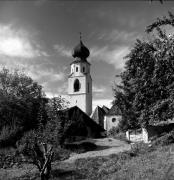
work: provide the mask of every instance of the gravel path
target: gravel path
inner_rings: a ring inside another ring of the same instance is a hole
[[[87,142],[91,142],[96,144],[98,147],[97,149],[93,151],[89,151],[84,153],[78,154],[74,154],[68,159],[62,162],[72,163],[76,160],[78,159],[92,157],[103,156],[107,156],[111,154],[116,154],[120,152],[127,151],[125,150],[130,150],[131,147],[130,144],[127,143],[123,141],[114,139],[112,138],[104,138],[100,139],[90,139],[86,140]],[[86,142],[85,141],[81,141],[84,142]]]

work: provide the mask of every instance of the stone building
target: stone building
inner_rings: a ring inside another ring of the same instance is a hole
[[[122,118],[121,113],[121,111],[119,110],[117,106],[113,105],[107,114],[105,115],[104,120],[104,128],[107,132],[108,131],[113,127],[117,127],[119,122],[119,120],[120,122]]]

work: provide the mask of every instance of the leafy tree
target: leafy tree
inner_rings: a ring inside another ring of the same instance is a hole
[[[46,103],[44,95],[42,91],[42,87],[35,82],[29,77],[22,72],[21,73],[18,69],[11,73],[8,69],[4,68],[0,71],[0,127],[0,131],[4,126],[11,128],[11,127],[15,127],[20,130],[25,131],[36,127],[38,123],[38,116],[42,103],[42,107]],[[9,138],[15,138],[13,137],[12,137],[9,133]],[[18,130],[15,130],[16,134],[18,134]]]
[[[174,106],[174,91],[173,93],[174,85],[174,35],[167,36],[164,26],[162,30],[161,26],[171,25],[174,26],[174,15],[169,12],[169,17],[164,17],[160,20],[159,18],[146,29],[147,33],[154,33],[148,35],[151,37],[147,40],[142,41],[138,39],[130,52],[126,57],[127,61],[125,65],[125,70],[120,74],[121,80],[121,84],[114,87],[115,97],[114,103],[119,107],[122,112],[123,117],[123,121],[126,121],[129,128],[134,128],[138,126],[147,125],[150,123],[153,123],[161,121],[165,121],[173,118]]]
[[[66,119],[64,115],[60,111],[67,108],[69,103],[63,98],[60,95],[59,97],[55,97],[50,99],[47,99],[47,103],[46,104],[42,102],[43,105],[40,106],[40,110],[38,115],[39,127],[38,132],[43,138],[45,143],[50,143],[55,145],[53,146],[58,146],[63,144],[63,141],[61,140],[65,132],[64,129],[66,123]],[[46,119],[44,117],[48,118],[47,119],[46,123],[42,120]]]

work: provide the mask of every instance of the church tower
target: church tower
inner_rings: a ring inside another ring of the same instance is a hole
[[[72,55],[74,59],[74,61],[70,64],[71,68],[71,70],[70,74],[68,78],[68,92],[70,99],[70,105],[73,106],[77,106],[88,115],[90,116],[92,112],[92,79],[90,73],[90,64],[87,60],[87,58],[90,54],[90,53],[87,47],[86,48],[80,37],[80,42],[73,50]]]

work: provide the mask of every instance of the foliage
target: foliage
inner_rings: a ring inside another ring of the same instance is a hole
[[[42,87],[35,82],[29,77],[22,72],[21,73],[18,69],[11,73],[8,69],[4,68],[0,71],[0,118],[1,116],[0,123],[0,130],[4,129],[2,128],[12,129],[17,133],[13,133],[8,135],[13,139],[14,137],[14,142],[15,144],[15,139],[20,138],[22,134],[22,130],[23,132],[36,127],[37,126],[39,121],[38,119],[38,115],[41,105],[41,103],[44,107],[46,103],[46,99],[42,91]],[[8,130],[9,133],[12,131]],[[16,129],[13,128],[15,127]]]
[[[46,98],[43,91],[42,92],[42,87],[35,82],[29,77],[22,72],[18,70],[12,72],[5,68],[0,71],[0,118],[1,116],[0,123],[0,128],[1,132],[0,137],[0,142],[1,146],[12,145],[14,146],[16,142],[22,137],[23,133],[31,130],[32,129],[36,129],[40,132],[44,131],[45,136],[47,140],[56,143],[58,142],[58,134],[61,133],[61,119],[58,114],[58,111],[63,109],[68,106],[68,102],[63,98],[61,96],[50,99]]]
[[[113,127],[108,131],[107,135],[110,137],[113,137],[117,135],[119,132],[120,131],[118,127]]]
[[[156,147],[157,145],[157,147],[162,146],[164,146],[174,143],[174,131],[172,131],[168,133],[165,133],[159,137],[155,138],[152,142],[152,146]]]
[[[51,170],[51,163],[53,160],[53,146],[42,142],[43,141],[39,135],[33,131],[25,137],[27,138],[22,139],[25,141],[20,141],[24,143],[24,144],[21,143],[20,145],[18,144],[20,149],[20,153],[22,153],[27,159],[29,161],[37,167],[40,173],[41,180],[48,180],[50,176]],[[20,147],[21,144],[22,147]]]
[[[107,135],[109,136],[107,137],[112,137],[112,138],[124,141],[128,143],[130,143],[130,142],[126,137],[126,133],[125,132],[121,132],[123,131],[117,127],[114,127],[109,130]]]
[[[9,127],[11,126],[4,126],[1,131],[0,134],[0,142],[1,148],[5,147],[9,147],[11,146],[15,147],[15,144],[17,140],[19,140],[23,133],[23,128],[15,126]]]
[[[3,169],[13,167],[14,165],[18,165],[17,166],[21,164],[22,163],[22,159],[20,155],[19,157],[19,154],[16,153],[16,149],[12,148],[4,148],[2,149],[1,147],[0,152],[0,168],[5,168]]]
[[[144,154],[153,150],[153,148],[148,146],[149,145],[142,142],[137,142],[139,143],[135,143],[131,145],[131,148],[130,153],[134,156],[135,156],[139,155]]]
[[[125,65],[125,70],[120,74],[121,80],[121,84],[118,84],[113,88],[115,96],[114,104],[118,106],[122,112],[123,120],[126,124],[127,128],[133,128],[150,124],[161,121],[165,121],[173,118],[174,106],[174,95],[173,91],[174,87],[174,45],[174,35],[168,36],[167,35],[164,30],[160,28],[160,26],[169,24],[173,26],[174,16],[170,12],[168,18],[165,17],[161,20],[159,19],[147,28],[148,33],[154,30],[157,30],[151,37],[149,33],[149,40],[144,40],[142,41],[138,39],[130,52],[126,57],[127,61]]]

